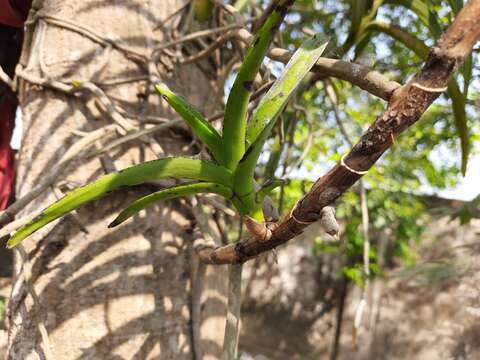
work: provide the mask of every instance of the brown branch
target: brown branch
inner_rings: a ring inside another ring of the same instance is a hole
[[[447,83],[455,71],[480,37],[480,0],[471,0],[465,6],[435,47],[431,49],[429,56],[422,70],[408,83],[395,91],[385,112],[381,114],[346,156],[324,176],[318,179],[309,192],[301,199],[290,213],[273,231],[272,236],[266,242],[256,238],[218,248],[212,251],[204,251],[200,253],[201,260],[205,263],[213,264],[242,263],[291,240],[303,231],[306,227],[319,219],[321,209],[332,203],[358,181],[365,172],[369,170],[386,150],[393,144],[393,140],[409,127],[419,120],[421,116],[439,95],[446,90]]]
[[[76,23],[76,22],[51,15],[37,13],[33,20],[25,22],[27,26],[39,19],[40,19],[52,25],[66,29],[77,33],[105,47],[110,46],[123,53],[127,57],[143,65],[148,61],[148,58],[143,54],[122,44],[119,38],[109,38],[102,35],[93,29]]]
[[[388,101],[395,90],[401,85],[396,82],[388,79],[388,78],[376,71],[361,65],[340,60],[327,58],[320,58],[312,71],[326,77],[334,77],[351,83],[370,93],[375,96]],[[218,38],[211,46],[197,54],[181,61],[181,63],[191,63],[202,59],[216,49],[225,42],[229,40],[233,37],[249,45],[253,40],[254,36],[247,30],[241,27],[250,21],[242,20],[235,24],[213,29],[199,31],[160,45],[153,50],[152,57],[152,62],[157,62],[162,51],[169,47],[181,44],[185,42],[217,34],[225,33],[224,35]],[[280,48],[271,48],[267,56],[271,59],[286,63],[290,60],[292,53],[286,49]],[[273,1],[264,14],[268,15],[270,10],[279,5],[279,1]],[[256,27],[264,21],[263,17],[258,21]]]
[[[30,83],[51,88],[70,95],[76,95],[85,91],[87,91],[94,95],[102,106],[106,109],[106,112],[111,119],[121,127],[120,131],[123,136],[128,132],[137,130],[137,127],[128,120],[123,117],[118,110],[117,108],[103,90],[93,83],[89,81],[78,81],[75,85],[57,80],[47,78],[39,77],[33,74],[19,68],[16,72],[17,76]]]
[[[173,40],[162,44],[154,48],[152,54],[152,58],[157,59],[158,57],[158,53],[163,50],[169,47],[175,46],[183,43],[195,40],[202,38],[220,34],[229,32],[231,30],[240,28],[244,25],[238,24],[233,24],[211,29],[203,30],[193,33],[187,35],[178,39]]]
[[[179,61],[180,64],[184,65],[188,64],[202,60],[206,58],[213,52],[221,46],[226,42],[235,37],[235,32],[230,31],[223,34],[213,42],[213,43],[203,50],[193,55]]]

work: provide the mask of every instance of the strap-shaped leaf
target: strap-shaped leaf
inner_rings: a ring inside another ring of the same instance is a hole
[[[279,116],[285,107],[294,92],[300,83],[309,72],[323,52],[327,45],[328,41],[318,36],[316,36],[304,42],[291,58],[282,75],[273,85],[260,102],[254,114],[249,128],[247,137],[252,144],[247,151],[245,155],[241,160],[236,171],[235,180],[235,189],[240,195],[253,193],[254,189],[252,181],[246,179],[253,179],[254,175],[255,167],[264,144],[271,132]]]
[[[227,169],[207,161],[203,161],[195,159],[177,157],[151,161],[136,165],[114,173],[103,176],[94,182],[79,188],[71,192],[61,199],[48,207],[38,216],[17,231],[8,241],[8,247],[12,248],[28,236],[49,223],[72,211],[85,204],[101,198],[110,192],[126,186],[131,186],[166,178],[182,178],[213,182],[218,183],[227,187],[232,187],[232,175]]]
[[[448,93],[452,101],[452,107],[454,118],[456,130],[458,135],[460,139],[460,143],[462,152],[461,167],[462,174],[465,175],[467,169],[468,161],[470,150],[470,141],[467,117],[465,107],[465,99],[459,87],[457,82],[452,78],[448,84]]]
[[[365,37],[364,28],[367,23],[374,19],[380,6],[381,6],[384,0],[357,0],[351,1],[350,14],[350,25],[347,38],[342,46],[337,49],[338,55],[341,57],[347,53],[353,45],[356,45],[356,57],[361,54],[368,41]]]
[[[442,33],[442,29],[439,22],[436,12],[432,7],[430,1],[426,0],[389,0],[385,1],[396,5],[400,5],[410,10],[415,13],[423,24],[427,27],[430,32],[436,39],[439,38]]]
[[[169,104],[187,123],[196,135],[210,150],[217,161],[223,164],[222,147],[222,140],[220,135],[217,131],[203,115],[190,104],[187,100],[171,91],[165,84],[157,84],[155,87],[160,94]]]
[[[285,181],[281,179],[269,179],[269,180],[260,186],[258,191],[257,192],[257,199],[259,202],[263,202],[263,199],[267,196],[276,188],[286,183],[285,182]]]
[[[282,111],[299,84],[305,77],[320,57],[325,49],[328,43],[326,39],[317,35],[304,42],[291,58],[280,78],[278,78],[260,102],[254,113],[248,129],[247,138],[249,143],[253,144],[261,132],[268,126],[273,127],[274,123]]]
[[[351,23],[349,31],[349,33],[356,33],[358,30],[361,24],[362,18],[367,14],[368,8],[368,1],[366,0],[357,0],[352,2],[351,9],[351,16],[350,14]]]
[[[466,99],[468,96],[468,91],[470,83],[472,77],[473,65],[473,59],[472,54],[469,54],[464,60],[460,68],[460,70],[462,73],[464,81],[463,94]]]
[[[201,183],[197,183],[181,185],[174,187],[158,191],[141,198],[135,201],[119,214],[109,226],[110,227],[114,227],[120,224],[135,214],[144,209],[159,201],[171,199],[179,197],[203,193],[213,193],[221,195],[227,199],[231,198],[233,193],[230,188],[220,184],[209,182],[205,182]]]
[[[254,38],[246,54],[235,80],[228,98],[225,110],[223,133],[223,140],[226,165],[231,170],[235,169],[239,161],[245,153],[245,138],[248,104],[253,88],[253,82],[276,32],[288,9],[295,1],[287,0],[279,0],[277,5],[268,17]]]

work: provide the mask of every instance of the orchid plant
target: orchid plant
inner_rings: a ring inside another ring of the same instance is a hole
[[[283,110],[300,83],[307,75],[325,49],[328,42],[316,35],[304,42],[294,54],[280,76],[261,100],[248,122],[248,106],[251,96],[255,77],[266,55],[275,33],[285,15],[285,9],[279,7],[270,14],[253,39],[237,75],[226,104],[222,135],[217,131],[203,115],[183,98],[173,92],[163,83],[156,84],[155,89],[186,122],[196,136],[209,149],[213,159],[209,161],[183,157],[170,157],[142,163],[104,176],[93,182],[74,190],[42,211],[40,215],[14,233],[7,243],[11,249],[37,230],[83,205],[99,199],[111,192],[127,187],[166,178],[187,179],[192,182],[160,190],[137,200],[125,209],[110,223],[109,227],[117,226],[132,216],[155,202],[185,196],[206,193],[218,194],[230,202],[239,214],[260,223],[264,221],[262,205],[265,198],[280,182],[273,181],[258,188],[254,180],[255,171],[262,149]]]

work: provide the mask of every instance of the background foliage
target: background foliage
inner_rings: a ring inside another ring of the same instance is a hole
[[[465,137],[469,144],[470,157],[477,156],[479,140],[478,104],[479,82],[478,52],[473,51],[473,59],[468,60],[456,76],[462,95],[460,101],[465,106],[466,118],[459,120],[452,106],[451,94],[442,96],[426,113],[420,123],[407,131],[364,179],[368,194],[368,207],[374,246],[370,249],[371,270],[375,275],[382,272],[379,261],[386,266],[400,263],[413,267],[417,256],[415,250],[428,235],[424,230],[431,217],[425,210],[426,203],[420,194],[455,187],[462,176],[462,147],[460,139]],[[415,49],[404,44],[386,33],[365,29],[367,22],[378,21],[399,27],[428,46],[432,46],[463,5],[461,1],[320,1],[298,0],[282,29],[280,42],[287,48],[294,49],[311,33],[323,33],[331,38],[326,54],[331,57],[341,57],[367,65],[403,84],[422,65],[423,60]],[[308,188],[313,180],[332,166],[349,147],[344,135],[337,129],[340,120],[349,138],[354,142],[385,106],[384,102],[340,80],[331,80],[339,103],[337,109],[327,94],[325,84],[318,76],[312,78],[282,117],[282,126],[277,128],[276,138],[270,142],[269,157],[265,156],[265,171],[261,175],[267,178],[273,175],[285,177],[290,181],[275,194],[281,209],[290,209]],[[360,285],[364,281],[361,268],[363,243],[359,189],[355,187],[338,201],[337,216],[346,224],[343,236],[348,257],[343,273]],[[326,242],[321,236],[316,239],[316,252],[334,251],[340,253],[344,250],[343,246]],[[383,254],[378,254],[378,235],[387,230],[391,231],[390,244]],[[471,217],[467,210],[463,217],[467,220]],[[273,69],[280,65],[272,64]],[[458,121],[466,123],[459,126]]]

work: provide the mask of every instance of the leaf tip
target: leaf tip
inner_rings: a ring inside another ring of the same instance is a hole
[[[160,83],[156,84],[155,83],[155,88],[159,93],[163,95],[164,94],[170,89],[164,84]]]
[[[21,241],[15,240],[15,238],[9,235],[9,237],[7,243],[6,248],[10,250],[14,248],[14,247]]]
[[[120,221],[118,217],[112,221],[107,227],[109,228],[113,228],[119,225],[119,223],[120,225],[122,221]]]

